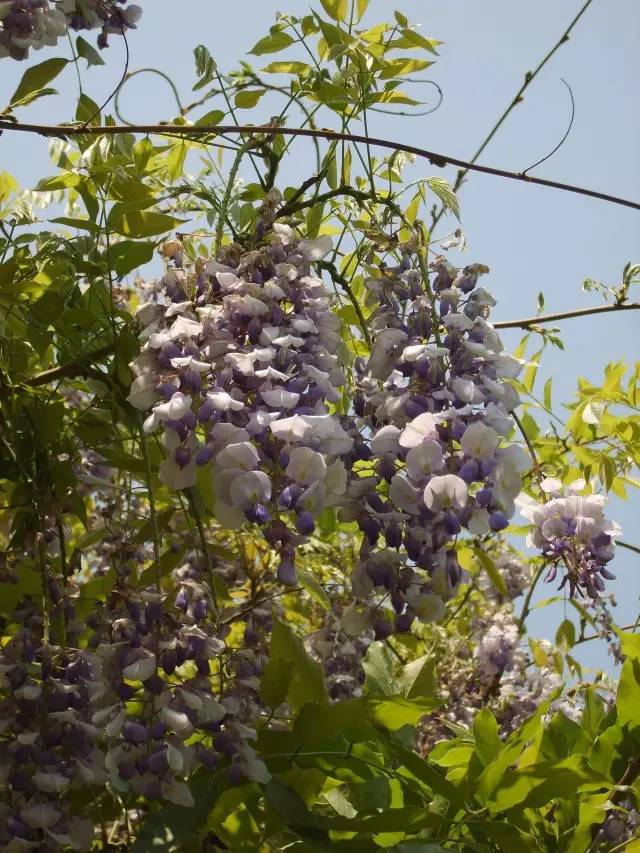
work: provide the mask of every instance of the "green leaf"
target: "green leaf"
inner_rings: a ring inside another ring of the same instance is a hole
[[[225,113],[220,110],[213,110],[208,112],[196,121],[196,126],[208,126],[217,125],[225,118]]]
[[[501,750],[502,744],[499,735],[498,725],[492,712],[487,709],[481,709],[476,716],[473,723],[473,730],[475,741],[475,751],[483,765],[486,766],[491,763]]]
[[[353,743],[367,740],[370,736],[372,727],[364,725],[368,719],[368,708],[364,698],[343,700],[332,705],[309,703],[302,708],[293,725],[293,733],[295,741],[301,748],[310,749],[318,747],[331,738],[342,736]]]
[[[79,35],[76,40],[76,53],[87,61],[88,67],[94,66],[104,65],[105,61],[96,49]]]
[[[319,663],[311,659],[307,654],[302,641],[281,621],[275,619],[272,632],[269,658],[261,682],[261,695],[266,704],[273,708],[278,706],[286,697],[293,708],[299,708],[307,702],[325,702],[327,698],[322,669]],[[285,690],[282,681],[287,685]]]
[[[403,41],[407,43],[407,46],[419,47],[424,49],[431,53],[437,55],[436,47],[442,42],[435,39],[428,39],[415,30],[407,28],[402,30]]]
[[[276,778],[272,778],[265,788],[265,799],[287,822],[291,826],[318,826],[318,821],[314,814],[310,812],[301,796],[291,788]]]
[[[436,693],[435,660],[431,655],[424,655],[404,666],[396,673],[396,681],[403,695],[410,699],[426,696],[435,697]]]
[[[545,805],[553,799],[566,796],[567,791],[574,790],[594,777],[583,756],[576,755],[559,762],[544,761],[506,772],[487,804],[491,812],[495,814],[518,806],[522,808],[537,808]]]
[[[44,87],[46,88],[39,89],[33,92],[12,104],[11,108],[27,106],[36,100],[45,97],[58,94],[58,90],[50,87]]]
[[[134,544],[140,544],[148,542],[153,539],[154,526],[152,518],[148,518],[142,524],[133,538]],[[156,518],[157,527],[159,531],[163,531],[168,525],[175,511],[175,507],[171,507],[157,513]],[[102,455],[105,456],[105,453],[101,451]],[[144,470],[144,463],[143,466],[142,470]]]
[[[79,219],[68,217],[58,217],[50,221],[54,223],[68,226],[74,229],[88,231],[92,233],[99,233],[100,229],[99,225],[91,220]]]
[[[347,17],[349,5],[348,0],[320,0],[321,4],[328,15],[335,21],[345,21]]]
[[[620,635],[620,640],[622,653],[628,658],[640,660],[640,634],[636,634],[627,632],[622,632]]]
[[[499,845],[499,849],[505,851],[518,851],[518,853],[539,853],[540,848],[535,837],[519,828],[513,824],[508,822],[486,820],[482,820],[477,828],[480,833]]]
[[[194,774],[189,783],[195,804],[189,809],[166,801],[154,812],[147,816],[137,834],[136,841],[130,848],[133,853],[146,853],[151,850],[161,853],[173,853],[178,850],[186,851],[190,842],[206,829],[208,816],[220,796],[228,785],[225,770],[214,773],[200,769]]]
[[[170,548],[160,555],[160,559],[157,565],[155,560],[145,571],[141,573],[138,579],[138,587],[141,588],[154,584],[158,578],[164,578],[184,560],[184,554],[185,550],[182,546],[175,550]]]
[[[151,261],[154,253],[154,243],[140,242],[128,240],[123,240],[110,246],[110,256],[113,268],[119,278]]]
[[[176,181],[184,173],[184,165],[189,146],[184,139],[170,147],[167,156],[167,168],[169,176],[172,181]]]
[[[315,239],[318,235],[320,226],[323,220],[324,210],[324,203],[316,203],[308,211],[306,217],[306,234],[309,239]]]
[[[399,763],[398,775],[405,777],[409,776],[418,780],[429,789],[443,797],[454,806],[460,804],[462,800],[462,791],[446,779],[442,773],[426,760],[413,751],[392,740],[388,749]]]
[[[266,91],[265,89],[258,89],[250,90],[246,89],[236,93],[235,98],[235,105],[240,108],[251,108],[255,106]]]
[[[16,179],[9,173],[5,171],[0,171],[0,201],[8,198],[19,189],[19,185]]]
[[[600,730],[600,725],[605,715],[605,706],[604,701],[598,693],[596,687],[592,685],[588,689],[584,691],[584,707],[580,721],[583,728],[592,739],[596,737]]]
[[[616,701],[617,721],[620,726],[628,724],[633,727],[640,726],[638,718],[638,708],[640,708],[640,658],[629,657],[623,665],[619,680]]]
[[[380,697],[368,696],[367,703],[373,720],[391,731],[396,731],[403,726],[417,724],[422,717],[434,710],[441,704],[437,698],[421,697],[414,699],[407,699],[401,696],[391,697]]]
[[[450,210],[459,221],[460,217],[459,203],[449,183],[446,179],[439,177],[426,178],[426,182],[429,187],[440,200],[446,209]]]
[[[298,569],[297,572],[300,583],[313,599],[328,613],[331,609],[331,604],[330,600],[322,586],[313,573]]]
[[[294,39],[287,33],[276,26],[271,28],[270,34],[257,42],[249,53],[258,56],[266,54],[279,52],[294,43]]]
[[[11,99],[10,105],[14,106],[26,99],[31,97],[41,90],[52,80],[59,75],[64,68],[68,64],[69,60],[62,58],[51,58],[37,65],[27,69]]]
[[[164,234],[173,230],[185,221],[164,213],[134,209],[122,211],[120,215],[113,219],[109,216],[110,226],[113,231],[123,236],[138,238]]]
[[[76,120],[88,124],[99,124],[100,120],[100,108],[90,97],[83,93],[79,96],[76,112]]]
[[[0,599],[2,602],[2,612],[7,615],[10,614],[21,599],[26,596],[37,596],[42,594],[42,579],[40,573],[26,566],[22,566],[17,583],[0,583]]]
[[[385,80],[408,75],[425,69],[434,63],[430,61],[414,59],[409,57],[404,57],[385,62],[379,78]]]
[[[606,792],[587,796],[581,795],[579,801],[578,822],[574,829],[570,844],[566,849],[566,853],[583,853],[591,848],[593,840],[592,831],[593,825],[603,823],[606,817],[610,793]],[[625,846],[626,853],[630,853],[631,847]]]
[[[569,651],[575,644],[576,640],[576,632],[574,624],[569,619],[565,619],[558,628],[556,634],[555,643],[565,651]]]
[[[194,50],[194,56],[196,67],[196,72],[199,78],[198,82],[193,87],[193,91],[201,89],[214,79],[216,72],[217,66],[208,49],[203,45],[198,45]]]
[[[300,74],[306,74],[312,69],[307,63],[296,61],[277,61],[271,63],[261,70],[267,73],[277,73]]]
[[[386,644],[379,642],[372,642],[368,649],[362,665],[366,675],[365,686],[365,691],[369,693],[376,693],[386,695],[393,695],[397,690],[393,674],[394,666],[394,661]]]
[[[508,591],[504,579],[495,564],[493,560],[489,557],[487,553],[479,548],[475,548],[474,553],[481,564],[486,571],[489,578],[496,591],[505,598],[508,598]]]

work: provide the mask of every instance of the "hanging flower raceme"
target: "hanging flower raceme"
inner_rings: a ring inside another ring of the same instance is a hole
[[[71,801],[83,789],[104,785],[107,778],[104,768],[104,757],[96,741],[97,730],[91,719],[90,689],[95,673],[91,663],[81,653],[51,645],[43,641],[43,617],[34,602],[29,599],[14,612],[21,625],[0,652],[0,732],[4,735],[0,747],[0,843],[3,850],[89,850],[93,842],[94,830],[92,822],[73,813]]]
[[[145,303],[137,313],[142,326],[143,350],[132,366],[136,376],[128,399],[136,408],[150,412],[144,424],[148,433],[160,430],[167,455],[161,466],[161,478],[171,488],[184,489],[195,485],[198,467],[209,466],[213,480],[216,518],[227,528],[238,528],[247,522],[260,525],[270,543],[281,555],[279,578],[283,583],[295,584],[294,547],[312,533],[321,510],[342,500],[354,443],[350,421],[332,411],[346,380],[338,357],[340,321],[331,310],[332,297],[322,281],[311,273],[311,264],[331,250],[328,238],[312,241],[296,239],[290,227],[276,225],[266,247],[245,253],[234,245],[225,248],[220,259],[199,264],[191,276],[184,271],[178,243],[171,250],[173,262],[161,282],[162,301]]]
[[[362,366],[355,406],[359,429],[368,439],[374,471],[350,483],[351,502],[343,517],[357,521],[364,534],[362,561],[355,578],[356,593],[364,596],[373,588],[387,591],[396,614],[395,625],[387,630],[407,630],[415,618],[430,622],[443,614],[443,602],[462,576],[454,545],[464,530],[476,536],[504,530],[513,514],[523,472],[530,466],[525,452],[505,439],[514,426],[509,413],[519,401],[509,380],[517,376],[522,363],[504,352],[499,336],[486,318],[494,300],[484,289],[476,287],[478,277],[489,270],[481,265],[469,265],[459,272],[440,258],[431,265],[435,276],[431,286],[412,265],[412,256],[408,250],[400,267],[384,270],[382,277],[367,280],[374,340],[370,360]]]
[[[538,503],[524,494],[518,501],[521,514],[531,522],[534,527],[528,538],[528,544],[541,550],[542,555],[551,566],[544,580],[551,582],[556,579],[559,571],[564,573],[560,588],[568,584],[571,598],[578,593],[597,598],[605,588],[604,581],[616,578],[606,567],[613,557],[615,550],[615,537],[621,533],[621,527],[604,516],[605,496],[593,494],[581,494],[587,488],[584,480],[578,480],[565,489],[560,481],[554,478],[547,478],[541,482],[541,489],[548,498],[544,503]]]
[[[43,47],[53,46],[71,30],[79,31],[99,28],[98,45],[102,48],[107,47],[109,34],[123,34],[129,29],[134,28],[142,13],[140,6],[134,4],[126,5],[128,0],[0,0],[0,58],[7,57],[19,60],[27,59],[30,49],[38,50]]]

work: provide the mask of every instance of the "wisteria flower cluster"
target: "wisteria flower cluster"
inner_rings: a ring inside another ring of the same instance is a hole
[[[218,622],[209,585],[202,577],[199,561],[193,556],[174,573],[177,594],[172,604],[154,589],[137,590],[122,577],[105,603],[88,616],[89,635],[87,649],[75,650],[48,643],[40,609],[30,598],[15,612],[21,626],[0,654],[0,686],[5,697],[0,705],[0,732],[13,735],[0,743],[0,780],[8,792],[0,801],[0,842],[5,850],[91,849],[94,831],[90,822],[74,814],[70,800],[72,793],[109,784],[122,795],[138,794],[150,801],[162,799],[187,807],[194,804],[186,779],[199,767],[225,772],[231,784],[247,779],[268,782],[269,773],[252,746],[257,733],[250,726],[263,708],[257,696],[263,657],[255,637],[260,623],[272,615],[256,608],[246,620],[246,648],[229,650],[224,640],[230,629]],[[51,611],[51,624],[72,626],[75,614],[71,597],[59,594],[60,606]],[[223,689],[220,673],[226,665],[227,679]]]
[[[396,613],[395,625],[377,623],[376,632],[379,638],[393,630],[407,630],[415,618],[428,622],[443,615],[443,604],[461,577],[455,544],[464,531],[478,537],[505,529],[515,510],[514,500],[521,488],[521,476],[530,464],[522,449],[506,440],[514,425],[509,414],[519,400],[509,380],[519,374],[521,362],[504,352],[500,338],[487,319],[489,309],[495,302],[487,291],[477,286],[478,278],[489,270],[481,265],[470,265],[459,271],[439,257],[431,265],[433,293],[415,261],[415,255],[407,247],[402,265],[366,280],[375,339],[370,359],[361,368],[355,402],[358,429],[368,440],[371,476],[351,481],[344,517],[356,520],[364,534],[361,563],[355,574],[356,593],[364,596],[373,588],[387,591]]]
[[[571,598],[580,592],[596,599],[605,588],[604,581],[616,578],[606,567],[614,556],[615,546],[614,537],[620,534],[621,530],[618,524],[607,519],[604,514],[605,497],[597,494],[581,494],[587,487],[583,480],[575,481],[565,491],[561,482],[554,478],[546,478],[541,483],[541,488],[548,499],[542,503],[537,503],[524,494],[519,500],[520,513],[534,525],[527,543],[540,549],[544,558],[551,564],[545,580],[551,582],[555,580],[559,570],[565,572],[559,588],[568,585]]]
[[[140,6],[134,4],[126,5],[129,0],[0,0],[0,58],[7,57],[18,60],[26,59],[31,49],[38,50],[44,47],[53,46],[71,30],[78,31],[100,29],[98,44],[101,49],[107,47],[109,34],[123,34],[129,29],[134,28],[142,13]]]
[[[517,600],[531,584],[531,566],[515,557],[505,544],[493,542],[498,551],[491,551],[494,562],[508,592],[507,598],[497,594],[487,576],[481,576],[478,583],[479,592],[471,596],[463,617],[468,628],[462,638],[459,634],[449,635],[441,625],[430,627],[439,645],[439,682],[443,706],[439,711],[425,719],[421,728],[421,748],[426,753],[430,752],[438,741],[452,737],[450,725],[470,729],[477,713],[483,708],[490,709],[498,721],[500,736],[505,738],[535,712],[539,705],[557,691],[561,694],[552,702],[552,712],[561,711],[570,719],[578,719],[582,709],[579,701],[568,695],[560,693],[563,682],[554,665],[552,644],[545,641],[537,641],[541,659],[540,666],[532,666],[529,652],[520,635],[516,614]]]
[[[340,323],[332,309],[332,294],[311,269],[331,248],[328,238],[311,241],[297,238],[289,226],[276,223],[259,248],[249,251],[228,245],[217,260],[197,263],[192,273],[185,270],[178,240],[164,245],[168,268],[153,298],[138,309],[143,347],[132,367],[136,376],[128,401],[147,414],[145,431],[160,430],[167,455],[160,476],[171,488],[184,489],[195,485],[198,467],[211,465],[216,499],[216,517],[228,529],[255,522],[281,557],[278,576],[283,583],[296,584],[295,548],[313,533],[323,508],[337,506],[341,520],[357,522],[363,534],[361,561],[353,576],[355,594],[365,602],[376,590],[389,597],[396,619],[374,616],[377,638],[409,629],[414,619],[436,620],[461,575],[455,544],[464,530],[477,537],[506,528],[530,460],[521,448],[507,441],[518,397],[509,381],[521,370],[521,362],[506,353],[487,317],[494,300],[476,281],[488,268],[475,264],[458,271],[440,257],[431,266],[433,289],[420,270],[415,247],[405,246],[402,265],[366,280],[374,341],[369,361],[356,364],[356,393],[352,406],[344,407],[340,393],[352,373],[340,356]]]
[[[258,524],[280,556],[279,579],[286,584],[296,584],[295,547],[314,531],[317,519],[325,507],[337,504],[345,493],[348,467],[352,464],[357,437],[352,422],[333,411],[346,379],[338,356],[340,319],[331,311],[332,297],[322,280],[311,274],[311,264],[330,250],[330,241],[297,240],[288,226],[276,226],[268,246],[242,254],[237,247],[227,247],[221,260],[202,264],[191,277],[182,268],[181,251],[171,246],[173,264],[160,283],[165,300],[145,303],[136,315],[144,326],[141,353],[132,366],[136,376],[128,401],[141,410],[151,409],[144,426],[149,434],[160,429],[167,456],[161,467],[161,479],[173,489],[186,489],[195,485],[197,469],[207,465],[214,482],[216,518],[228,529],[238,528],[247,522]]]

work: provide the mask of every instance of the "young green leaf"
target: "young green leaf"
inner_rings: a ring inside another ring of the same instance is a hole
[[[320,0],[323,7],[327,14],[334,20],[339,22],[346,20],[348,14],[349,4],[348,0]]]
[[[43,89],[50,82],[61,73],[70,60],[62,58],[51,58],[37,65],[27,69],[11,99],[10,106],[16,106]]]

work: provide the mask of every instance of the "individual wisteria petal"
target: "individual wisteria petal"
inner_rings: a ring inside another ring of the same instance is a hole
[[[229,492],[232,504],[238,506],[245,507],[268,500],[271,496],[271,482],[267,474],[261,471],[252,471],[236,476],[231,483]]]
[[[499,444],[500,439],[498,433],[492,428],[479,421],[478,421],[467,426],[460,440],[460,446],[464,453],[468,456],[483,460],[490,459],[494,454]]]
[[[288,464],[286,468],[286,475],[296,482],[309,485],[318,480],[324,480],[327,474],[327,465],[324,456],[318,452],[306,447],[296,447],[291,450]]]
[[[238,469],[246,471],[251,471],[259,464],[260,458],[256,449],[252,443],[245,441],[244,442],[234,443],[227,446],[218,453],[215,459],[216,466],[221,469]]]
[[[377,431],[372,439],[370,444],[372,452],[376,455],[382,455],[386,453],[397,453],[400,446],[400,440],[401,430],[393,424],[387,424]]]
[[[451,474],[447,474],[433,477],[426,486],[424,492],[424,500],[427,507],[434,512],[446,508],[462,509],[466,505],[468,498],[468,491],[467,484],[458,476]]]
[[[145,681],[151,677],[155,672],[156,668],[156,661],[154,656],[148,656],[138,660],[128,666],[123,668],[122,673],[124,678],[131,680],[136,680]]]
[[[242,400],[234,399],[230,394],[225,391],[211,391],[207,393],[206,398],[211,404],[214,410],[219,411],[239,411],[244,408],[244,404]]]
[[[441,469],[443,460],[443,450],[440,443],[431,439],[425,439],[422,443],[411,448],[407,454],[406,461],[407,470],[410,475],[415,481],[419,481],[423,476],[435,473]]]
[[[435,435],[436,427],[436,421],[432,414],[426,412],[419,415],[408,423],[400,435],[399,442],[402,448],[414,448],[421,444],[425,439]]]

